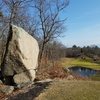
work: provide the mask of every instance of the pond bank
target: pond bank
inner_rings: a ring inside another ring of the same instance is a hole
[[[97,73],[100,74],[100,70],[95,70],[91,68],[84,67],[80,66],[74,66],[67,68],[69,71],[77,75],[84,77],[88,77],[96,75]]]

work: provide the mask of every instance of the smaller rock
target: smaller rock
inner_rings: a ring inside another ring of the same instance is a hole
[[[0,92],[5,94],[9,94],[13,92],[14,88],[13,86],[9,86],[3,85],[1,86],[0,87]]]
[[[27,73],[23,72],[24,73],[16,74],[13,78],[15,83],[20,85],[21,84],[27,83],[31,81],[30,80],[27,76]],[[23,82],[24,82],[25,83],[23,83]]]
[[[67,79],[69,80],[73,80],[74,78],[74,76],[70,75],[68,75]]]
[[[0,84],[4,84],[3,83],[0,79]]]
[[[65,67],[62,69],[66,72],[70,72],[69,68]]]

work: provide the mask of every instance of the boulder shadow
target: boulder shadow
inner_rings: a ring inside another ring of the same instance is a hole
[[[30,88],[27,92],[17,94],[17,95],[12,96],[8,97],[8,99],[6,100],[33,100],[41,94],[39,93],[42,93],[44,89],[48,89],[47,88],[50,84],[52,82],[42,82],[44,83],[38,82],[40,83],[36,83],[32,86],[31,90]]]

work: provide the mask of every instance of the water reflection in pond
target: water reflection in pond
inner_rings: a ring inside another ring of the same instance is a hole
[[[85,77],[89,77],[97,74],[98,72],[100,75],[100,71],[89,68],[77,66],[72,67],[68,68],[70,71],[77,75]]]

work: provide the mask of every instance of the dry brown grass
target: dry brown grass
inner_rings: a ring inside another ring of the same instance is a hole
[[[58,62],[60,61],[56,61],[52,63],[53,62],[48,61],[47,60],[45,64],[45,61],[42,61],[42,63],[40,67],[37,72],[37,79],[41,80],[49,78],[55,79],[53,78],[63,78],[67,77],[67,73],[65,72],[61,66],[62,65]]]

